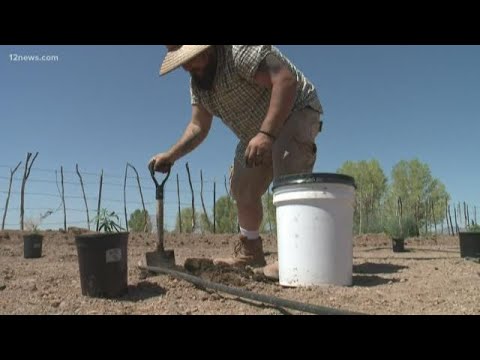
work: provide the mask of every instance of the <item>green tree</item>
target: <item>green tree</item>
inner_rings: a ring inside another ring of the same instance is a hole
[[[262,233],[269,233],[276,234],[276,209],[273,203],[273,193],[267,192],[262,196],[263,214],[263,218],[262,223],[260,228]]]
[[[181,210],[182,232],[187,233],[191,233],[193,232],[192,223],[192,208],[184,208]],[[176,232],[180,232],[180,220],[178,214],[177,215],[175,228]],[[198,214],[196,211],[196,224],[198,227]]]
[[[425,215],[427,215],[429,225],[433,225],[433,218],[436,224],[442,223],[445,218],[445,199],[450,199],[450,196],[446,190],[445,186],[440,180],[433,177],[430,170],[429,166],[417,159],[408,161],[402,160],[393,167],[391,176],[392,182],[387,201],[387,209],[391,214],[395,211],[398,197],[401,198],[403,206],[403,213],[414,218],[420,231],[424,227],[426,220]],[[432,211],[432,202],[433,204],[433,214]]]
[[[147,210],[143,211],[145,210],[136,209],[130,216],[128,223],[130,231],[135,232],[146,232],[150,233],[152,230],[152,224]]]
[[[227,196],[221,196],[216,202],[216,233],[237,233],[237,209],[236,205],[231,197]]]
[[[382,232],[382,203],[387,191],[387,178],[378,160],[373,159],[368,161],[363,160],[358,162],[350,161],[345,162],[337,171],[337,173],[348,175],[353,177],[357,186],[356,193],[356,202],[354,218],[354,223],[355,231],[359,233],[372,232]]]
[[[202,233],[213,233],[213,224],[206,215],[202,212],[200,215],[200,228]],[[213,221],[213,217],[209,217],[212,219]]]

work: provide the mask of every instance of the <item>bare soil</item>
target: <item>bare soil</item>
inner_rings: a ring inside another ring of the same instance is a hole
[[[332,286],[301,288],[285,288],[276,283],[255,275],[250,270],[236,270],[221,268],[208,268],[192,270],[195,275],[227,285],[238,287],[257,293],[333,308],[371,314],[480,314],[480,263],[460,258],[457,237],[412,238],[407,240],[405,253],[392,253],[390,239],[381,235],[365,235],[354,238],[354,251],[353,286],[347,287]],[[44,231],[43,253],[41,259],[24,259],[22,231],[2,231],[0,235],[0,314],[225,314],[256,314],[260,315],[289,314],[301,314],[296,311],[277,308],[219,293],[203,290],[187,282],[166,275],[146,276],[144,272],[138,269],[137,264],[144,261],[145,253],[155,249],[155,235],[130,234],[128,250],[129,282],[128,294],[118,299],[97,299],[81,295],[78,260],[73,232]],[[183,266],[187,258],[207,258],[230,255],[238,235],[174,235],[166,234],[166,247],[175,250],[177,264]],[[265,247],[268,262],[276,261],[276,242],[274,237],[266,237]]]

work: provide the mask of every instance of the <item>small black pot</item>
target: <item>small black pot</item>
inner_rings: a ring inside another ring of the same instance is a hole
[[[42,255],[42,253],[43,235],[37,234],[30,234],[26,235],[23,235],[24,243],[24,258],[40,258]]]
[[[406,252],[405,251],[405,249],[404,238],[394,238],[396,237],[392,238],[392,248],[394,253]]]

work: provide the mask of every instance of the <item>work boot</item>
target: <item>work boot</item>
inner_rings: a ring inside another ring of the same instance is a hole
[[[263,270],[263,274],[269,279],[278,281],[279,279],[279,269],[278,262],[275,262],[264,267]]]
[[[233,257],[229,258],[224,258],[214,259],[214,265],[224,265],[236,267],[243,267],[248,265],[254,267],[261,267],[266,265],[266,262],[264,256],[262,240],[260,237],[258,239],[252,240],[247,239],[247,237],[241,236],[236,245],[235,245]]]

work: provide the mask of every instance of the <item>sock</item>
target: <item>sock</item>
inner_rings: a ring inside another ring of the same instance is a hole
[[[240,232],[242,236],[246,236],[248,240],[255,240],[259,238],[259,231],[252,231],[246,230],[241,227],[240,228]]]

